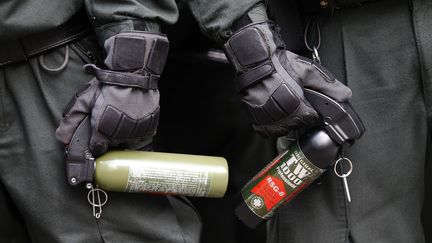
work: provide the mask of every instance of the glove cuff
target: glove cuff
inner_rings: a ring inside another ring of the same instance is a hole
[[[284,44],[274,29],[276,27],[272,22],[266,21],[246,25],[237,30],[224,45],[224,50],[228,59],[235,69],[237,74],[237,78],[235,83],[237,91],[239,92],[253,85],[276,72],[275,61],[278,62],[277,58],[277,50],[285,48]]]
[[[286,47],[278,35],[274,31],[275,25],[271,22],[267,21],[265,22],[252,23],[241,28],[230,37],[224,45],[224,50],[228,59],[234,66],[238,74],[244,73],[250,69],[259,65],[266,61],[269,61],[275,54],[277,49],[282,49]]]
[[[106,40],[104,45],[107,55],[105,62],[106,66],[111,70],[116,71],[129,71],[129,72],[141,70],[145,73],[160,75],[162,72],[168,55],[169,47],[169,42],[166,36],[161,34],[139,31],[135,31],[131,32],[124,32],[116,35]]]

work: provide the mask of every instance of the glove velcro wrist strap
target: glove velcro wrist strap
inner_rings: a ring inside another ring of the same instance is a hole
[[[237,92],[240,92],[257,82],[259,82],[266,77],[272,74],[275,70],[275,69],[270,61],[263,63],[257,67],[253,68],[242,74],[237,77],[235,83],[235,87]]]
[[[85,72],[92,74],[101,82],[107,84],[111,84],[123,86],[140,88],[145,89],[157,89],[157,87],[159,76],[157,75],[152,75],[148,73],[144,75],[135,73],[119,72],[101,69],[92,64],[84,65]]]

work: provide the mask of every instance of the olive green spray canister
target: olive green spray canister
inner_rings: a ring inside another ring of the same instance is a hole
[[[80,124],[65,149],[66,171],[67,182],[72,186],[76,186],[85,183],[85,187],[89,190],[87,200],[93,209],[93,216],[98,220],[102,214],[102,207],[108,202],[108,194],[103,190],[119,192],[159,194],[164,195],[179,195],[195,197],[209,197],[218,198],[223,197],[226,191],[228,182],[228,168],[227,161],[221,157],[142,151],[123,150],[119,151],[110,151],[97,158],[93,157],[89,145],[91,131],[90,120],[87,115]]]
[[[278,156],[244,186],[238,196],[238,202],[235,208],[236,215],[249,227],[254,228],[264,221],[272,217],[278,208],[291,200],[299,193],[308,186],[331,166],[337,159],[340,153],[341,149],[351,146],[355,140],[361,137],[365,130],[362,122],[349,103],[345,102],[344,103],[338,102],[318,92],[306,89],[305,94],[306,98],[314,107],[320,115],[320,119],[315,126],[304,134],[285,151]]]
[[[108,191],[145,193],[192,196],[197,197],[223,197],[226,191],[228,182],[228,168],[227,161],[222,157],[183,154],[125,150],[119,151],[110,151],[97,158],[93,157],[89,147],[89,135],[91,131],[90,120],[87,116],[79,126],[65,150],[66,162],[66,174],[68,183],[74,187],[85,182],[86,188],[93,190],[93,182],[98,186],[95,190],[104,189]]]
[[[228,182],[228,168],[226,160],[221,157],[193,155],[170,153],[139,151],[110,151],[95,160],[95,165],[94,182],[101,188],[108,191],[178,195],[182,195],[196,197],[209,197],[216,198],[223,197],[226,191]]]

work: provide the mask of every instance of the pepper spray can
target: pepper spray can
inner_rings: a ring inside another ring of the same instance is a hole
[[[284,152],[278,156],[259,173],[243,187],[238,197],[239,201],[235,209],[237,216],[249,227],[254,228],[262,222],[272,217],[276,210],[291,200],[329,168],[336,160],[342,148],[346,148],[352,146],[356,140],[360,138],[366,130],[360,118],[348,102],[339,102],[325,95],[313,90],[305,89],[305,96],[310,103],[316,110],[320,116],[315,127],[303,135]]]
[[[264,221],[272,217],[276,209],[288,202],[320,176],[337,158],[340,146],[329,137],[325,130],[315,130],[304,135],[287,150],[279,155],[243,187],[239,196],[239,202],[235,208],[235,212],[240,219],[249,227],[254,228]]]
[[[170,195],[182,195],[196,197],[209,197],[218,198],[223,197],[226,191],[228,182],[228,170],[227,161],[221,157],[180,154],[142,151],[111,151],[95,159],[95,165],[94,182],[101,188],[109,191],[124,192],[147,193]]]

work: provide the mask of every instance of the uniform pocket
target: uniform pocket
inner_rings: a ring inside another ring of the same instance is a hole
[[[70,48],[81,58],[84,63],[91,64],[100,64],[102,61],[102,50],[97,43],[96,35],[92,35],[78,40],[70,44]]]
[[[41,64],[41,56],[35,57],[36,60],[30,60],[37,62],[32,65],[35,70],[35,77],[39,91],[45,102],[49,107],[51,113],[52,113],[56,123],[60,120],[63,112],[72,97],[74,97],[77,91],[87,84],[94,76],[83,72],[83,66],[88,63],[93,63],[98,61],[98,54],[100,50],[94,36],[88,36],[67,44],[67,45],[55,48],[47,52],[43,53],[43,63],[46,67]],[[62,69],[58,68],[65,63],[66,63]],[[48,69],[57,69],[57,71],[51,71]]]

